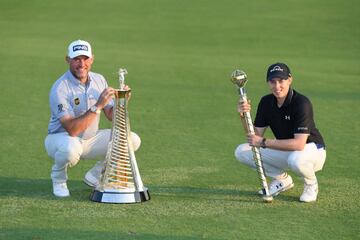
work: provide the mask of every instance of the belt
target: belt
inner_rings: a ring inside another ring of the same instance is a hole
[[[325,146],[323,144],[319,144],[315,143],[315,144],[318,150],[319,149],[324,149],[325,151]]]

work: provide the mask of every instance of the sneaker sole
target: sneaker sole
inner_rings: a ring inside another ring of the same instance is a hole
[[[303,203],[312,203],[317,201],[317,199],[313,200],[300,200],[302,199],[298,200]]]
[[[279,191],[276,192],[271,195],[272,196],[274,196],[272,197],[276,196],[282,192],[286,191],[294,187],[294,183],[291,184],[284,188]]]
[[[275,196],[276,196],[282,192],[286,191],[294,187],[294,183],[293,183],[289,185],[285,188],[281,189],[281,190],[276,192],[272,194],[270,195],[274,197]],[[260,195],[264,195],[264,189],[263,189],[259,191],[258,194]]]
[[[91,187],[95,187],[95,185],[89,181],[85,178],[84,177],[83,181],[87,186]]]
[[[69,195],[58,195],[54,194],[55,197],[59,198],[63,198],[70,197],[70,193]]]
[[[55,197],[62,198],[70,197],[70,192],[69,192],[65,194],[56,194],[54,191],[53,194]]]

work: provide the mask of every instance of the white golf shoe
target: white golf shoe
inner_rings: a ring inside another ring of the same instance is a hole
[[[100,182],[101,173],[103,169],[104,165],[104,161],[98,161],[93,168],[90,169],[86,174],[83,180],[88,186],[92,187],[96,187]]]
[[[83,180],[85,183],[86,184],[91,187],[95,187],[99,184],[100,178],[99,180],[99,176],[94,176],[91,171],[88,171],[85,176]]]
[[[57,197],[69,197],[70,195],[70,193],[67,187],[67,186],[66,182],[62,183],[53,183],[53,194]]]
[[[317,183],[313,184],[306,184],[305,182],[304,186],[304,190],[301,196],[300,197],[300,201],[303,202],[313,202],[317,200],[318,190],[318,185]]]
[[[291,189],[294,185],[293,181],[290,175],[286,175],[288,176],[283,179],[274,179],[269,185],[269,192],[271,196],[276,196],[280,193],[285,191]],[[263,189],[259,191],[259,194],[262,195],[264,194],[264,189]]]

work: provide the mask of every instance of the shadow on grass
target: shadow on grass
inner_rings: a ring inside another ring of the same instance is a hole
[[[51,179],[30,179],[14,178],[10,178],[0,177],[0,189],[1,197],[17,196],[29,198],[40,199],[45,199],[54,200],[59,198],[54,197],[52,193],[52,184]],[[68,186],[72,196],[81,201],[89,200],[88,199],[91,192],[91,188],[86,185],[81,181],[77,180],[68,180]],[[70,199],[69,197],[65,199]]]
[[[220,200],[223,201],[249,202],[254,202],[258,201],[262,202],[261,196],[257,192],[241,190],[231,189],[202,188],[185,186],[160,186],[152,185],[148,187],[152,190],[151,191],[152,196],[165,197],[172,197],[194,199]],[[298,201],[297,197],[285,195],[280,195],[276,197],[274,201],[291,202]]]
[[[11,239],[15,240],[20,239],[42,240],[61,239],[73,240],[74,239],[79,240],[84,239],[88,240],[95,239],[93,240],[104,239],[110,240],[127,239],[150,239],[163,240],[168,239],[181,240],[179,239],[189,240],[202,239],[201,237],[187,236],[171,236],[169,235],[161,236],[149,233],[139,233],[134,230],[123,230],[123,232],[105,231],[90,231],[74,229],[55,229],[17,228],[10,229],[3,229],[0,234],[0,239]]]
[[[235,201],[246,202],[253,202],[258,200],[262,202],[261,196],[255,191],[251,191],[232,189],[226,189],[208,188],[204,188],[185,186],[164,186],[150,185],[149,187],[151,190],[152,196],[166,197],[167,196],[174,196],[184,198],[199,198],[213,200]],[[299,202],[299,197],[294,195],[291,191],[286,192],[274,197],[274,201],[289,202]]]
[[[162,192],[175,193],[185,193],[206,194],[227,195],[238,195],[240,194],[251,195],[252,193],[248,191],[242,191],[230,189],[226,189],[206,188],[202,188],[186,186],[163,186],[151,185],[150,187],[157,192],[162,193]]]
[[[149,185],[149,191],[152,199],[159,197],[174,197],[188,199],[204,199],[230,201],[254,202],[254,199],[261,199],[257,193],[253,191],[248,191],[233,189],[204,188],[187,186],[173,186],[153,185]],[[1,198],[12,196],[17,196],[29,198],[39,199],[58,200],[59,198],[54,197],[52,193],[52,184],[50,179],[32,179],[10,178],[0,177],[0,188]],[[72,197],[63,199],[64,200],[84,202],[88,202],[92,189],[79,180],[68,180],[68,186]],[[287,201],[291,202],[298,201],[298,197],[283,194],[276,197],[275,200]]]

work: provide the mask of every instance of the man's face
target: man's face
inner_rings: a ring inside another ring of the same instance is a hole
[[[71,58],[67,57],[66,59],[69,64],[69,67],[72,74],[78,79],[82,82],[86,82],[88,76],[88,72],[92,69],[91,68],[93,62],[93,58],[90,58],[86,56],[81,55],[74,58]]]
[[[268,81],[268,84],[271,91],[274,96],[279,99],[285,99],[286,97],[292,82],[292,77],[290,77],[286,79],[278,78],[274,78]]]

